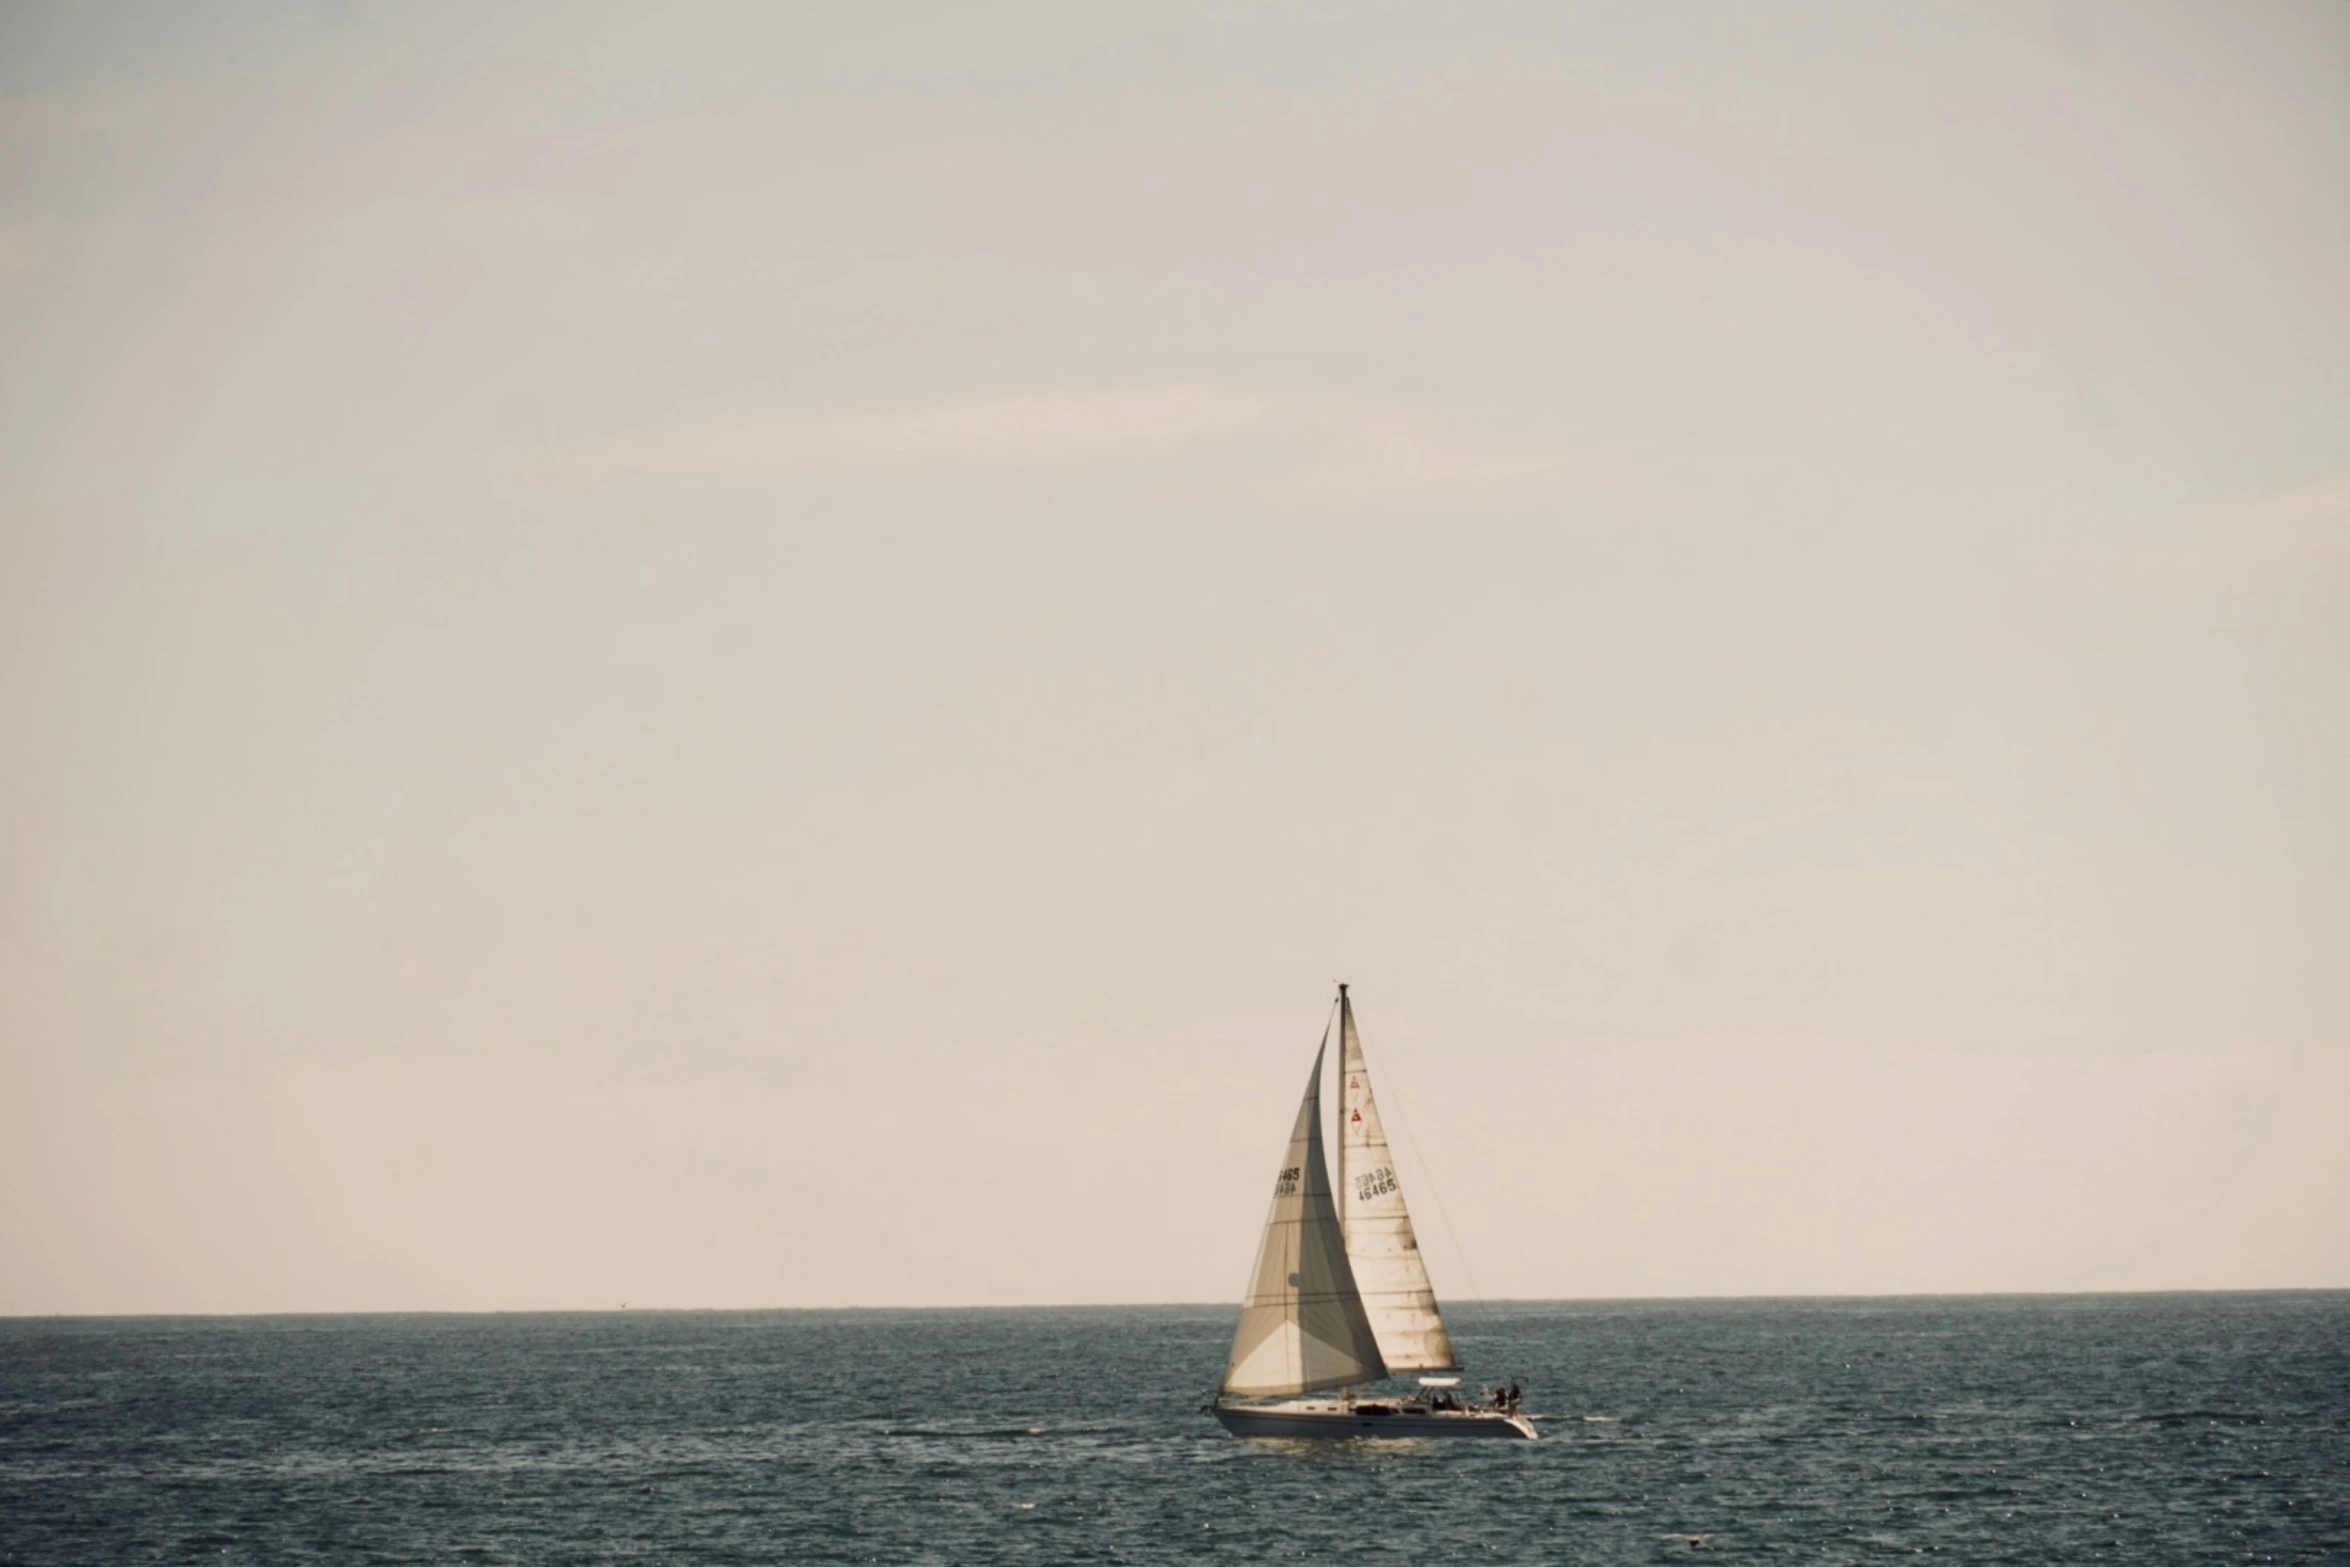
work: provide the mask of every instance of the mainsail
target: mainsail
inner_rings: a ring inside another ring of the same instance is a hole
[[[1452,1348],[1412,1226],[1373,1093],[1346,987],[1340,986],[1342,1107],[1338,1159],[1339,1185],[1345,1250],[1384,1364],[1391,1371],[1456,1370]]]
[[[1387,1373],[1351,1269],[1326,1169],[1319,1104],[1326,1041],[1317,1056],[1277,1180],[1256,1266],[1245,1298],[1222,1386],[1225,1392],[1246,1395],[1298,1393],[1378,1380]]]

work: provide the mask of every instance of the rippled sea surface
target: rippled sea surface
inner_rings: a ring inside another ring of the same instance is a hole
[[[1926,1554],[1973,1562],[2350,1562],[2350,1293],[1462,1305],[1451,1315],[1470,1373],[1523,1378],[1540,1443],[1239,1442],[1197,1411],[1220,1366],[1233,1312],[1220,1308],[42,1320],[0,1321],[0,1560],[10,1563],[769,1562],[1637,1562],[1710,1558],[1869,1561]]]

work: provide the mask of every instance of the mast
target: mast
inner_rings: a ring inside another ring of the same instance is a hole
[[[1349,1097],[1342,1087],[1337,1095],[1336,1118],[1334,1190],[1338,1195],[1339,1228],[1342,1238],[1346,1235],[1349,1205],[1345,1198],[1347,1187],[1347,1143],[1345,1119]],[[1338,1005],[1342,1043],[1342,1053],[1339,1065],[1340,1081],[1343,1086],[1346,1066],[1342,1039],[1351,1027],[1351,1011],[1347,982],[1338,982]]]

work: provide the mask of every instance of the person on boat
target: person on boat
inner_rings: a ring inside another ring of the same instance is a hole
[[[1511,1413],[1515,1414],[1521,1406],[1522,1400],[1522,1387],[1517,1379],[1513,1379],[1509,1389],[1509,1406]]]

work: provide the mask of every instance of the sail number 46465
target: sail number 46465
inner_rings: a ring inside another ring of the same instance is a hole
[[[1288,1167],[1281,1170],[1277,1180],[1275,1197],[1285,1197],[1296,1193],[1301,1167]]]
[[[1391,1167],[1383,1167],[1357,1176],[1355,1180],[1356,1195],[1358,1200],[1368,1200],[1397,1190],[1397,1183]]]

